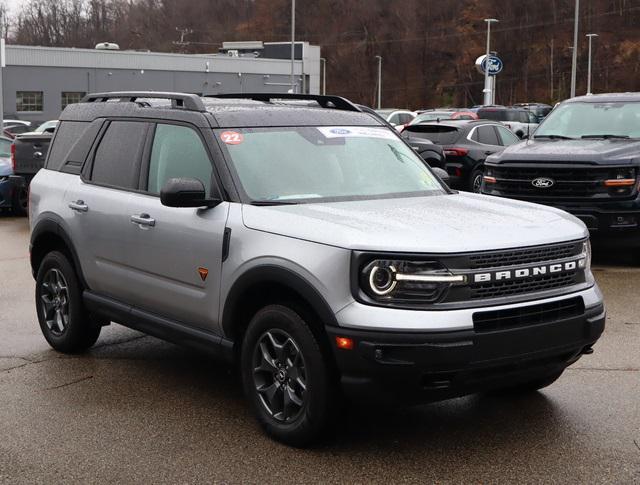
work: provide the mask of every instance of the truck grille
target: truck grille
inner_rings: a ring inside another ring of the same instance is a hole
[[[470,269],[488,268],[526,264],[549,261],[566,258],[580,253],[582,242],[578,244],[574,242],[566,244],[518,249],[511,250],[476,254],[469,257],[469,265]]]
[[[577,271],[534,277],[521,280],[507,281],[503,281],[471,285],[471,297],[474,299],[487,299],[542,291],[570,286],[577,283]]]
[[[592,165],[576,166],[557,166],[540,164],[536,166],[508,165],[494,166],[490,168],[492,176],[496,179],[496,183],[490,184],[485,184],[486,192],[504,196],[521,197],[530,199],[587,198],[618,198],[630,196],[633,191],[633,187],[614,188],[605,186],[604,181],[608,179],[615,179],[622,167],[601,167]],[[539,178],[548,178],[554,181],[552,186],[543,188],[535,187],[532,182]],[[635,169],[628,169],[633,171],[633,176],[635,179]]]
[[[586,283],[586,275],[584,269],[576,265],[566,266],[563,262],[577,262],[583,252],[584,240],[556,244],[464,254],[442,258],[442,263],[455,274],[467,274],[469,281],[466,285],[452,286],[441,303],[472,302],[502,298],[526,298],[529,294],[559,290]],[[559,263],[562,268],[558,271],[534,272],[531,268],[548,268]],[[515,271],[529,268],[528,276],[515,277]],[[511,272],[507,278],[497,278],[497,272]],[[480,281],[476,279],[476,275],[489,275],[488,279]]]
[[[474,313],[473,317],[474,325],[474,329],[478,332],[485,332],[548,323],[579,316],[583,314],[585,309],[582,297],[576,297],[568,299],[556,301],[547,303],[522,307],[508,309]]]

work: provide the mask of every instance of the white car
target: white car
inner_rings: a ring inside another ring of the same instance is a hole
[[[375,111],[390,124],[400,131],[414,119],[417,115],[417,113],[413,111],[396,109],[381,109]]]

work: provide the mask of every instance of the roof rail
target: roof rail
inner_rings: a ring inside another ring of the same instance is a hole
[[[84,103],[106,102],[111,99],[118,99],[122,102],[134,102],[139,98],[162,99],[172,100],[172,108],[179,108],[191,111],[206,112],[205,107],[200,97],[194,94],[169,92],[141,91],[136,91],[132,92],[126,91],[118,92],[94,93],[88,94],[79,102]]]
[[[317,102],[322,108],[329,108],[348,111],[353,111],[360,112],[361,110],[354,104],[350,101],[342,97],[329,95],[297,94],[285,93],[227,93],[229,94],[206,95],[207,98],[236,99],[248,99],[270,103],[273,100],[290,100],[313,101]]]

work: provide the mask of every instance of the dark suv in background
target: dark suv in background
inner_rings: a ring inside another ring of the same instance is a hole
[[[596,241],[640,247],[640,199],[638,178],[640,167],[640,93],[623,93],[584,96],[567,100],[554,109],[540,126],[531,140],[509,148],[488,158],[486,162],[482,193],[546,204],[563,209],[579,217],[588,227]]]
[[[475,121],[463,120],[444,120],[411,125],[405,128],[401,135],[413,146],[419,139],[428,140],[443,147],[446,158],[446,167],[449,177],[449,182],[452,187],[473,192],[479,192],[482,180],[483,164],[487,156],[503,150],[506,147],[519,142],[519,138],[502,124],[484,120]]]

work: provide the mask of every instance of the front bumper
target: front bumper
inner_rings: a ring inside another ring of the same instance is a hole
[[[544,323],[526,325],[491,331],[468,330],[421,333],[361,330],[333,327],[327,328],[331,340],[344,391],[353,400],[373,402],[399,402],[404,403],[436,401],[516,384],[560,371],[574,362],[597,341],[605,327],[605,311],[603,303],[584,308],[581,314]],[[348,337],[354,341],[353,350],[337,349],[335,337]]]

